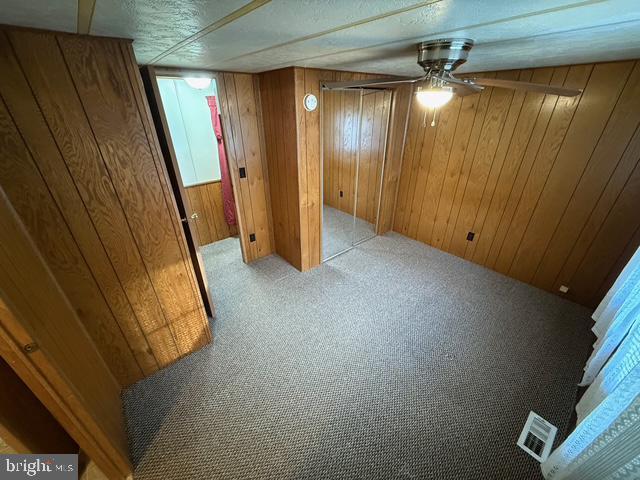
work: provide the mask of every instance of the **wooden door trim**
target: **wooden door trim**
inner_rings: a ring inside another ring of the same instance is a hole
[[[0,251],[0,354],[21,379],[77,443],[109,477],[122,479],[131,476],[132,468],[128,458],[123,418],[96,418],[87,400],[56,360],[55,354],[47,348],[47,340],[40,342],[41,337],[29,326],[35,324],[44,325],[42,319],[54,316],[74,325],[74,330],[86,351],[95,353],[86,361],[96,361],[95,366],[105,389],[113,394],[111,399],[104,397],[103,402],[120,401],[118,385],[76,314],[10,203],[4,192],[0,188],[0,245],[6,245]],[[114,423],[117,434],[104,429],[107,423]],[[46,291],[46,299],[55,301],[55,306],[44,300],[37,290]],[[33,278],[38,278],[38,288],[34,286]]]

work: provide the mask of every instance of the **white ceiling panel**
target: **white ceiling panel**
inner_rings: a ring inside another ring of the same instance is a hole
[[[585,61],[609,60],[618,55],[620,59],[628,58],[629,51],[640,46],[640,23],[640,8],[632,8],[637,0],[613,0],[608,2],[523,17],[490,25],[478,25],[459,30],[445,31],[446,36],[473,38],[476,42],[467,63],[460,68],[459,72],[511,68],[531,62],[540,62],[542,52],[530,51],[526,59],[519,59],[509,52],[512,45],[525,46],[529,40],[537,46],[545,42],[540,37],[548,38],[544,48],[545,56],[569,59],[574,51],[572,43],[576,37],[586,39],[590,58]],[[402,75],[412,75],[420,73],[421,69],[416,63],[416,42],[437,36],[430,36],[385,44],[368,48],[349,49],[338,53],[298,60],[294,63],[305,66],[310,65],[321,68],[351,69]],[[587,36],[598,34],[597,49]],[[628,35],[625,43],[618,30]],[[489,63],[487,54],[495,54]],[[233,68],[238,66],[228,65]]]
[[[0,24],[15,25],[19,26],[55,30],[69,32],[76,32],[77,26],[77,0],[48,0],[44,1],[8,0],[0,0]]]
[[[531,68],[539,66],[539,58],[545,58],[544,65],[551,66],[620,60],[640,58],[640,43],[629,40],[640,38],[640,21],[596,27],[560,34],[545,35],[513,41],[506,45],[502,43],[479,45],[474,57],[474,63],[469,62],[469,67],[460,71],[480,71],[501,70],[506,62],[500,58],[505,57],[510,59],[511,68]]]
[[[415,44],[425,40],[444,37],[468,37],[477,41],[469,60],[459,71],[480,71],[624,59],[640,57],[640,0],[302,0],[96,0],[90,34],[134,38],[134,50],[139,63],[222,70],[256,72],[292,65],[406,75],[420,74],[421,70],[416,63]],[[78,3],[92,0],[0,0],[0,23],[67,31],[76,31]]]
[[[146,63],[191,36],[249,3],[249,0],[97,0],[90,34],[129,38],[134,39],[134,50],[139,63]]]
[[[273,1],[257,10],[179,50],[157,63],[164,65],[201,66],[217,68],[229,59],[253,53],[258,59],[262,50],[269,49],[276,45],[284,45],[277,51],[285,52],[294,47],[286,47],[292,42],[299,42],[301,38],[305,38],[329,31],[350,26],[372,18],[376,18],[439,1],[433,0],[419,2],[415,0],[303,0],[281,0]],[[273,56],[271,49],[269,59]],[[249,60],[243,62],[248,65]]]
[[[640,58],[640,44],[628,40],[640,36],[640,21],[602,26],[558,34],[551,34],[499,42],[480,44],[474,47],[470,55],[470,60],[455,72],[459,73],[528,68],[631,59]],[[386,52],[378,51],[378,58],[370,58],[357,61],[331,62],[332,68],[349,71],[360,71],[365,70],[392,74],[412,76],[421,74],[422,70],[415,62],[416,58],[415,51],[405,52],[387,50]]]
[[[376,45],[403,42],[410,45],[421,40],[448,35],[452,32],[459,31],[475,26],[491,27],[530,16],[540,15],[540,11],[561,11],[565,9],[577,10],[576,4],[585,5],[585,1],[557,0],[541,2],[515,2],[511,0],[478,0],[471,2],[462,2],[458,0],[442,0],[418,9],[379,19],[347,29],[254,53],[247,52],[243,57],[229,57],[227,61],[220,57],[213,59],[201,58],[202,63],[213,68],[249,71],[259,71],[279,66],[284,66],[304,63],[314,66],[313,58],[348,50],[355,50]],[[286,29],[286,19],[282,19],[283,23],[274,25],[276,29]],[[202,41],[210,40],[206,36]]]

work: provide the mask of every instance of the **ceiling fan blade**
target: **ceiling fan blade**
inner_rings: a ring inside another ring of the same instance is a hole
[[[434,75],[434,77],[450,85],[457,95],[462,96],[478,93],[484,89],[484,87],[467,82],[453,77],[449,75],[447,76],[442,76]]]
[[[324,82],[323,86],[328,89],[340,89],[359,88],[379,86],[388,86],[412,83],[422,80],[424,77],[407,78],[397,77],[388,77],[386,78],[381,78],[365,80],[346,81],[336,82]]]
[[[582,90],[542,84],[527,82],[485,78],[472,78],[472,83],[483,86],[505,88],[530,91],[569,97],[580,95]]]

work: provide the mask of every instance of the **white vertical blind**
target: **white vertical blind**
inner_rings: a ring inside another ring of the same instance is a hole
[[[542,465],[543,474],[547,480],[581,480],[640,479],[640,249],[638,249],[594,313],[595,324],[593,330],[597,338],[593,352],[586,365],[582,385],[590,385],[576,407],[578,423],[576,428]]]

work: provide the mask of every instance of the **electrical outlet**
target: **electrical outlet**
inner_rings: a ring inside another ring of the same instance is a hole
[[[562,285],[559,287],[559,291],[564,294],[568,292],[569,291],[569,287],[564,285]]]
[[[341,189],[339,192],[339,196],[342,197],[343,197],[343,192]]]
[[[467,241],[473,241],[475,234],[474,232],[468,232],[467,237],[466,236]]]
[[[250,242],[254,242],[256,239],[256,237],[254,233],[251,233],[249,236],[249,238]]]

